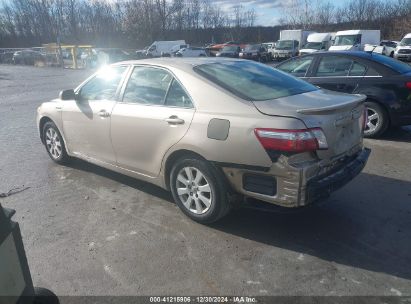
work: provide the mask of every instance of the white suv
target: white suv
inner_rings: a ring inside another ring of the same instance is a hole
[[[399,60],[410,61],[411,61],[411,33],[410,33],[406,35],[405,36],[401,41],[395,50],[394,54],[394,58]]]

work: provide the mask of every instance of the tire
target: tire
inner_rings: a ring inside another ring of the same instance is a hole
[[[205,161],[190,156],[186,158],[179,159],[174,165],[170,174],[170,186],[173,197],[176,203],[183,212],[191,219],[202,224],[209,224],[217,221],[226,215],[230,209],[230,205],[225,181],[219,171],[210,164]]]
[[[35,287],[34,290],[35,295],[34,297],[33,304],[58,304],[60,303],[58,297],[51,291],[47,289],[38,287]]]
[[[70,157],[68,156],[63,138],[57,127],[53,122],[49,121],[43,127],[43,131],[42,135],[44,145],[48,154],[53,161],[60,164],[65,164],[70,161]]]
[[[389,124],[389,120],[388,115],[384,108],[380,105],[374,102],[366,101],[365,105],[367,109],[368,121],[364,133],[364,137],[372,138],[376,138],[382,135],[387,129]]]
[[[391,58],[395,57],[394,56],[394,52],[391,52],[390,55]]]

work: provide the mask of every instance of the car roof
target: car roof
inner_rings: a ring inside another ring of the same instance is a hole
[[[124,61],[113,64],[114,65],[122,65],[126,64],[133,65],[150,65],[163,67],[168,68],[173,68],[190,71],[193,67],[198,66],[204,64],[209,64],[227,62],[239,61],[243,61],[239,59],[224,58],[210,57],[203,58],[193,57],[163,57],[159,58],[155,58],[138,60],[134,60]]]

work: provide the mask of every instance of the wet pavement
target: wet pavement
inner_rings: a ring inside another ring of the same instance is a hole
[[[90,71],[81,71],[0,65],[0,193],[19,187],[28,189],[0,200],[2,205],[18,210],[14,218],[20,223],[27,255],[35,285],[49,288],[59,295],[266,295],[411,295],[411,127],[393,130],[379,140],[366,140],[366,146],[372,148],[372,154],[364,172],[348,185],[332,195],[326,204],[298,213],[287,214],[269,213],[247,209],[237,209],[222,221],[211,226],[199,225],[186,218],[172,202],[171,195],[158,187],[79,161],[69,166],[57,166],[49,158],[40,142],[35,123],[36,109],[41,102],[57,97],[60,90],[74,87],[89,75]]]

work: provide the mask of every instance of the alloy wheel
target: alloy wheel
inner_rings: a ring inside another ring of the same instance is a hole
[[[56,131],[52,128],[48,128],[46,132],[46,138],[45,138],[47,149],[52,157],[55,159],[59,159],[61,157],[63,150],[61,141],[59,136]]]
[[[381,122],[381,120],[380,116],[375,110],[371,108],[367,108],[367,116],[368,116],[367,120],[367,124],[365,129],[365,133],[373,133],[379,126]]]
[[[207,179],[203,173],[198,169],[194,167],[183,167],[179,172],[177,176],[176,183],[177,193],[179,198],[183,204],[186,209],[195,214],[200,215],[206,213],[210,208],[213,202],[212,199],[212,189]]]

